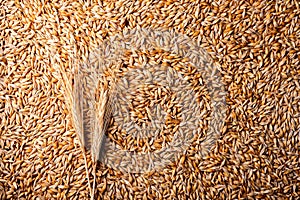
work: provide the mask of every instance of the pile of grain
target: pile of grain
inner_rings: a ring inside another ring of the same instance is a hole
[[[59,76],[51,61],[53,54],[59,55],[56,59],[58,64],[67,71],[71,80],[71,63],[70,54],[75,53],[84,60],[88,54],[100,45],[103,40],[126,29],[132,29],[138,26],[156,28],[161,27],[173,29],[198,41],[213,59],[215,65],[219,66],[228,95],[227,99],[228,109],[224,132],[206,158],[195,156],[193,147],[173,163],[161,170],[142,174],[130,174],[109,168],[100,163],[97,172],[97,198],[102,199],[116,198],[121,199],[164,199],[168,198],[179,199],[257,199],[298,198],[300,183],[300,137],[299,133],[300,115],[300,29],[299,25],[300,5],[297,0],[275,1],[198,1],[94,1],[19,1],[5,0],[0,3],[0,164],[0,199],[30,199],[34,197],[50,199],[88,199],[89,195],[83,157],[65,101]],[[91,158],[87,154],[89,168],[92,172]],[[133,144],[132,148],[144,148]]]
[[[114,95],[112,123],[108,132],[108,140],[104,143],[108,149],[108,153],[102,152],[107,159],[102,161],[110,166],[124,172],[143,172],[156,169],[160,170],[172,162],[176,156],[182,154],[188,149],[192,152],[194,157],[201,157],[206,155],[219,135],[226,116],[225,92],[220,77],[208,56],[197,44],[188,38],[173,31],[144,29],[138,28],[114,37],[112,41],[107,41],[90,56],[94,67],[100,69],[100,81],[106,84],[112,83],[116,94]]]

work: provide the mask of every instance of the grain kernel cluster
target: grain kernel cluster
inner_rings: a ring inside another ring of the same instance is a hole
[[[159,171],[142,174],[123,173],[99,163],[97,174],[97,198],[103,199],[296,199],[300,194],[300,124],[300,5],[298,0],[280,0],[276,1],[258,0],[230,0],[180,1],[166,0],[132,1],[126,0],[104,1],[89,0],[85,1],[31,0],[2,0],[0,4],[0,199],[89,199],[89,193],[84,160],[65,99],[60,79],[52,61],[55,54],[56,64],[65,70],[66,76],[72,79],[72,60],[70,56],[74,52],[83,60],[107,38],[123,31],[139,27],[162,28],[173,29],[198,41],[211,57],[222,75],[228,94],[227,98],[228,110],[225,127],[220,138],[205,158],[197,156],[197,144],[193,145],[173,163]],[[89,169],[92,171],[92,158],[87,155]],[[132,148],[143,149],[143,147],[133,143]]]

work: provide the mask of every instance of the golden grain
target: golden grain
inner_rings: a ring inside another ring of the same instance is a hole
[[[187,34],[198,42],[219,66],[228,94],[227,101],[229,108],[227,113],[226,124],[222,129],[222,136],[205,158],[196,153],[201,147],[201,137],[192,144],[188,150],[173,163],[165,167],[162,173],[154,171],[144,174],[125,174],[109,168],[102,163],[98,165],[97,175],[97,186],[98,199],[122,198],[127,199],[164,199],[168,198],[185,199],[296,199],[299,195],[299,169],[300,79],[299,58],[300,34],[299,23],[300,7],[298,1],[225,1],[177,1],[169,0],[157,2],[151,1],[77,1],[21,1],[5,0],[0,3],[0,177],[0,199],[89,199],[84,157],[79,146],[59,75],[48,59],[53,55],[57,56],[57,65],[64,69],[66,78],[72,83],[72,67],[70,52],[74,53],[83,60],[106,38],[135,27],[174,28],[177,32]],[[164,52],[154,52],[147,54],[127,57],[127,64],[132,66],[141,64],[162,62],[165,67],[173,66],[178,71],[183,70],[174,57],[158,57]],[[134,148],[138,151],[153,151],[161,147],[164,140],[150,141],[141,139],[132,143],[130,138],[122,143],[121,131],[117,131],[112,139],[127,148]],[[139,93],[154,100],[168,95],[162,89],[156,90],[147,86]],[[135,113],[133,118],[142,124],[154,118],[149,110],[141,107]],[[172,132],[176,132],[177,120],[170,120],[168,135],[161,136],[167,141],[172,140]],[[162,104],[176,105],[175,100],[165,97]],[[91,156],[87,154],[87,164],[91,175],[92,167]],[[205,83],[205,79],[194,89],[202,93],[206,90],[200,87]],[[181,111],[161,107],[174,116]],[[135,103],[145,105],[150,102],[137,99]],[[200,107],[204,110],[210,106],[203,102]],[[194,80],[196,76],[189,76],[186,80]],[[198,114],[207,117],[205,112]]]

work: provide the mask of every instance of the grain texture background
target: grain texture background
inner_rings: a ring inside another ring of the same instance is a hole
[[[124,0],[116,1],[46,1],[19,1],[1,0],[0,5],[0,199],[88,199],[89,197],[83,157],[65,101],[58,75],[50,60],[54,52],[59,55],[56,62],[69,73],[71,64],[70,53],[75,52],[83,59],[106,38],[115,34],[126,28],[143,27],[160,27],[171,28],[200,41],[220,69],[228,94],[227,102],[229,108],[225,132],[206,159],[193,159],[192,153],[182,157],[171,166],[159,172],[140,175],[136,174],[126,174],[107,168],[100,164],[97,171],[97,198],[102,199],[267,199],[297,199],[300,194],[300,137],[299,133],[300,115],[300,19],[300,5],[298,0],[274,1],[232,1],[228,0],[212,1],[129,1]],[[91,157],[87,154],[89,166],[92,166]]]

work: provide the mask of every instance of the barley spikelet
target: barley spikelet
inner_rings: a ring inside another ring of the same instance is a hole
[[[94,130],[92,138],[91,151],[92,156],[94,163],[93,173],[94,177],[93,184],[93,194],[95,193],[96,183],[96,171],[97,161],[100,159],[99,154],[100,156],[100,151],[102,146],[103,138],[109,126],[112,112],[112,106],[114,90],[112,89],[115,87],[108,88],[108,85],[100,85],[96,95],[97,100],[95,103],[95,113]]]
[[[55,56],[51,56],[51,61],[53,66],[56,70],[57,71],[60,78],[60,80],[62,84],[63,92],[67,106],[71,115],[71,120],[74,126],[76,134],[79,140],[83,155],[85,163],[86,174],[90,193],[91,197],[92,195],[92,189],[90,180],[88,167],[85,148],[84,137],[84,132],[82,124],[83,116],[81,111],[83,107],[82,105],[83,89],[81,84],[80,83],[81,77],[79,73],[75,73],[74,80],[74,87],[72,87],[72,84],[70,80],[67,75],[67,73],[63,67],[59,64],[61,61],[59,57]],[[76,66],[76,62],[72,59],[72,65]],[[75,71],[79,71],[77,67],[75,67]]]
[[[110,122],[110,118],[112,113],[112,105],[113,101],[114,87],[112,86],[110,90],[107,85],[101,85],[99,89],[99,99],[100,100],[95,103],[96,116],[95,114],[94,132],[92,141],[93,141],[91,149],[92,155],[95,162],[99,159],[99,155],[102,144],[103,137],[105,133],[106,132]]]
[[[79,137],[83,145],[91,152],[93,163],[93,173],[94,179],[91,194],[91,199],[95,199],[94,198],[96,183],[96,170],[97,162],[99,159],[100,149],[101,149],[103,137],[107,129],[109,124],[112,111],[111,107],[112,103],[113,86],[108,87],[108,83],[103,83],[99,84],[99,79],[100,75],[96,65],[90,59],[85,64],[78,66],[75,72],[74,80],[73,97],[74,100],[72,106],[73,116],[77,129],[75,130],[79,132]]]
[[[74,56],[71,60],[71,64],[73,71],[73,85],[66,71],[59,62],[54,62],[56,69],[59,73],[63,88],[67,106],[72,116],[71,119],[73,124],[83,152],[91,199],[94,199],[96,183],[96,171],[97,161],[101,158],[99,158],[103,137],[109,125],[112,112],[112,105],[114,86],[107,83],[99,83],[100,76],[97,64],[90,59],[84,63],[74,55]],[[94,179],[92,184],[89,178],[89,171],[86,156],[86,149],[90,150],[93,163],[93,167],[92,171]],[[58,56],[57,59],[61,62]]]

